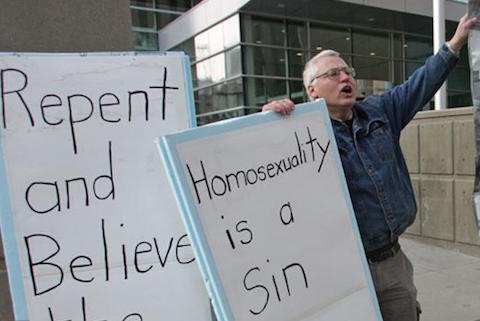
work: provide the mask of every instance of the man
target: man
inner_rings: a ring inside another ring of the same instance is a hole
[[[325,98],[334,131],[356,217],[384,321],[413,321],[418,319],[419,309],[417,305],[412,265],[400,248],[398,238],[415,219],[416,205],[406,164],[399,145],[400,132],[414,116],[432,97],[446,79],[458,60],[459,52],[467,42],[468,32],[476,22],[476,18],[469,19],[465,16],[460,19],[455,33],[451,40],[442,46],[437,54],[429,58],[406,82],[379,96],[371,96],[360,102],[356,102],[356,88],[355,73],[335,51],[329,50],[323,51],[313,58],[306,64],[303,76],[305,88],[310,99]],[[274,101],[263,106],[263,111],[272,110],[287,115],[294,110],[294,103],[288,99]]]

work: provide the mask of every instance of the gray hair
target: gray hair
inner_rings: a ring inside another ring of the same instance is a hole
[[[339,57],[340,55],[338,52],[330,49],[325,49],[327,50],[323,50],[308,61],[305,65],[305,67],[303,73],[303,81],[305,89],[308,91],[308,87],[311,83],[312,81],[317,75],[318,69],[317,71],[316,63],[320,58],[325,57],[332,56]]]

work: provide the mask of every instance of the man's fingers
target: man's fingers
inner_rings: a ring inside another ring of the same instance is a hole
[[[287,115],[291,113],[294,109],[294,104],[290,99],[286,98],[286,99],[275,101],[273,101],[267,104],[262,107],[262,111],[274,110],[274,111],[283,115]]]

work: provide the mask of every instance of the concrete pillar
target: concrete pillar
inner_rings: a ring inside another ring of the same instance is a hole
[[[440,48],[445,41],[445,0],[433,0],[433,19],[434,49],[435,54]],[[440,89],[435,95],[434,102],[435,110],[447,109],[447,100],[446,83],[444,83]]]

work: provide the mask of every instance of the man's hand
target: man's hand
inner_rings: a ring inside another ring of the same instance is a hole
[[[456,52],[460,52],[463,46],[467,43],[469,30],[477,23],[478,19],[475,17],[468,19],[466,13],[460,20],[457,26],[457,28],[454,35],[449,42],[450,45],[452,49]]]
[[[288,115],[295,109],[295,105],[294,104],[290,99],[286,98],[285,99],[269,102],[271,103],[265,104],[262,108],[262,112],[272,110],[283,115]]]

